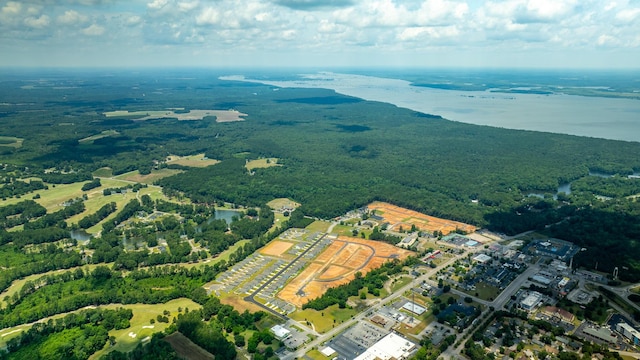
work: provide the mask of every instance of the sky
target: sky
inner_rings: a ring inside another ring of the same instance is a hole
[[[0,0],[0,66],[53,67],[395,67],[424,67],[625,68],[640,68],[640,0],[502,0],[490,1],[468,0],[86,0]]]

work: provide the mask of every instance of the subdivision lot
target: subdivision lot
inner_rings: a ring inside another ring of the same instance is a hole
[[[375,210],[377,216],[380,216],[384,222],[388,222],[391,230],[399,231],[401,226],[405,230],[410,229],[413,225],[420,230],[430,232],[439,231],[446,235],[458,229],[470,233],[476,230],[475,226],[451,220],[443,219],[427,215],[421,213],[396,206],[388,203],[380,202],[374,202],[368,205],[369,210]]]
[[[340,236],[336,239],[319,255],[296,277],[279,292],[278,297],[287,302],[299,307],[310,300],[318,297],[324,293],[327,289],[344,284],[352,280],[357,272],[364,274],[388,261],[395,259],[403,259],[414,253],[385,243],[344,236]]]

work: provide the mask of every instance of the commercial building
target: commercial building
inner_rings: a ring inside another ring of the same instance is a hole
[[[417,348],[417,345],[401,336],[394,333],[390,333],[384,337],[353,360],[402,360],[407,359],[414,353]]]
[[[534,291],[534,292],[529,293],[526,298],[521,301],[520,305],[523,310],[527,311],[531,311],[535,309],[540,303],[542,300],[542,294],[539,293]]]
[[[630,325],[625,322],[621,322],[616,325],[616,330],[628,339],[635,345],[640,345],[640,331],[637,330]]]
[[[286,339],[291,336],[291,331],[278,324],[271,327],[271,331],[278,340],[282,340]]]

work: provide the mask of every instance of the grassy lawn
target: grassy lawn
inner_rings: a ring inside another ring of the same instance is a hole
[[[93,172],[92,175],[95,177],[107,178],[113,176],[112,169],[109,167],[102,167]]]
[[[336,225],[333,229],[332,233],[344,236],[353,236],[352,230],[353,231],[354,229],[358,230],[355,227],[343,225]]]
[[[124,307],[133,311],[133,317],[130,321],[130,327],[125,329],[109,331],[109,335],[116,337],[116,343],[112,348],[107,344],[105,348],[95,353],[90,359],[97,359],[109,352],[115,350],[126,352],[133,350],[142,340],[156,332],[161,332],[169,325],[178,314],[178,308],[180,308],[184,314],[185,309],[194,310],[199,309],[201,306],[189,299],[183,298],[172,300],[163,304],[108,305],[106,308]],[[169,319],[169,323],[163,323],[156,321],[152,325],[150,319],[156,320],[157,315],[162,315],[165,310],[170,311]]]
[[[295,208],[299,207],[302,204],[293,201],[287,198],[277,198],[275,199],[270,201],[266,204],[274,210],[278,210],[284,207],[288,207]]]
[[[206,157],[204,153],[192,155],[182,157],[174,155],[170,155],[167,159],[167,164],[173,164],[191,167],[205,167],[219,163],[221,161],[214,159],[210,159]]]
[[[500,293],[500,289],[482,282],[476,283],[476,290],[463,291],[477,297],[483,300],[493,300]]]
[[[0,136],[0,145],[10,147],[19,148],[22,146],[23,142],[24,139],[15,137],[5,136]]]
[[[330,358],[321,353],[319,350],[314,349],[305,354],[306,356],[307,357],[313,360],[325,360],[330,359]]]
[[[124,180],[128,181],[141,183],[152,184],[156,181],[165,177],[168,177],[183,172],[182,170],[172,169],[165,168],[165,169],[156,170],[152,170],[150,174],[145,175],[141,175],[137,170],[117,176],[116,179]]]
[[[391,288],[391,292],[394,293],[403,287],[411,282],[413,278],[410,276],[403,276],[401,277],[396,279],[394,283],[392,280]]]
[[[326,221],[317,220],[312,223],[306,227],[307,230],[311,232],[319,232],[326,233],[331,223]]]
[[[279,164],[278,163],[278,159],[276,158],[265,158],[263,159],[251,160],[246,163],[245,167],[250,171],[257,168],[265,168],[277,166],[283,166]]]
[[[327,308],[327,309],[320,311],[310,309],[300,310],[296,311],[289,316],[293,319],[304,323],[307,321],[311,322],[316,331],[320,333],[323,333],[329,330],[347,320],[348,320],[357,313],[356,310],[350,309],[339,309],[337,304]]]

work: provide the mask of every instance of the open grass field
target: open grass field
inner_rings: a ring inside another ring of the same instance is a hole
[[[366,273],[372,269],[378,267],[387,261],[394,259],[403,259],[414,253],[385,243],[344,236],[339,236],[321,253],[295,278],[280,291],[278,297],[300,308],[304,303],[321,295],[329,288],[335,287],[351,281],[354,277],[356,272]]]
[[[185,309],[194,310],[199,309],[201,306],[189,299],[181,298],[162,304],[107,305],[106,308],[124,307],[133,311],[133,317],[130,321],[130,327],[123,329],[110,331],[108,335],[116,337],[116,344],[112,348],[107,344],[104,349],[95,353],[90,359],[98,359],[105,354],[111,351],[116,350],[126,352],[133,350],[142,340],[156,332],[162,332],[173,320],[179,313],[179,308],[184,313]],[[169,323],[163,323],[156,321],[151,325],[151,319],[155,320],[158,315],[162,315],[165,310],[170,311],[169,319]]]
[[[307,230],[311,232],[319,232],[326,233],[330,227],[331,223],[327,221],[317,220],[312,223],[306,227],[306,231]]]
[[[22,147],[23,141],[25,139],[15,137],[7,136],[0,136],[0,146],[5,146],[9,147],[18,148]]]
[[[118,131],[114,130],[106,130],[104,131],[103,131],[99,134],[93,135],[79,140],[79,143],[92,143],[96,140],[114,135],[118,135],[120,134]]]
[[[103,167],[94,171],[92,174],[95,177],[108,178],[113,176],[113,173],[111,168],[109,167]]]
[[[278,164],[278,159],[276,158],[264,158],[262,159],[252,160],[248,161],[245,165],[245,168],[250,171],[251,171],[258,168],[266,168],[278,166],[283,166],[280,164]]]
[[[164,338],[165,342],[166,340],[176,352],[180,358],[187,360],[213,360],[214,356],[194,343],[179,332],[176,332]]]
[[[224,122],[243,121],[246,115],[235,110],[191,110],[185,113],[178,112],[174,111],[179,109],[166,109],[168,110],[150,111],[131,111],[123,110],[107,112],[102,113],[108,118],[125,117],[140,121],[162,118],[175,118],[180,121],[202,120],[206,117],[216,117],[216,122]]]
[[[141,175],[137,170],[114,177],[117,179],[133,182],[148,184],[152,184],[156,181],[165,177],[168,177],[183,172],[182,170],[172,169],[164,169],[156,170],[152,170],[150,174],[145,175]]]
[[[207,158],[203,152],[199,154],[185,156],[169,155],[166,159],[166,164],[173,164],[182,166],[193,167],[205,167],[209,166],[214,165],[220,162],[219,160],[211,159]]]
[[[410,210],[399,207],[388,203],[380,202],[374,202],[368,205],[369,211],[374,211],[390,224],[390,229],[398,231],[401,227],[405,230],[410,229],[413,225],[420,230],[430,232],[439,231],[446,235],[458,229],[462,230],[468,233],[472,233],[476,230],[475,226],[459,222],[434,217]]]
[[[295,311],[289,316],[293,319],[304,323],[308,321],[313,324],[313,328],[319,333],[324,333],[344,322],[348,320],[353,316],[357,314],[357,310],[348,308],[340,309],[337,304],[331,306],[324,310],[320,311],[309,309]]]
[[[294,208],[294,209],[300,206],[301,204],[291,200],[287,198],[277,198],[273,200],[272,200],[267,203],[268,206],[274,210],[279,210],[285,208]]]

